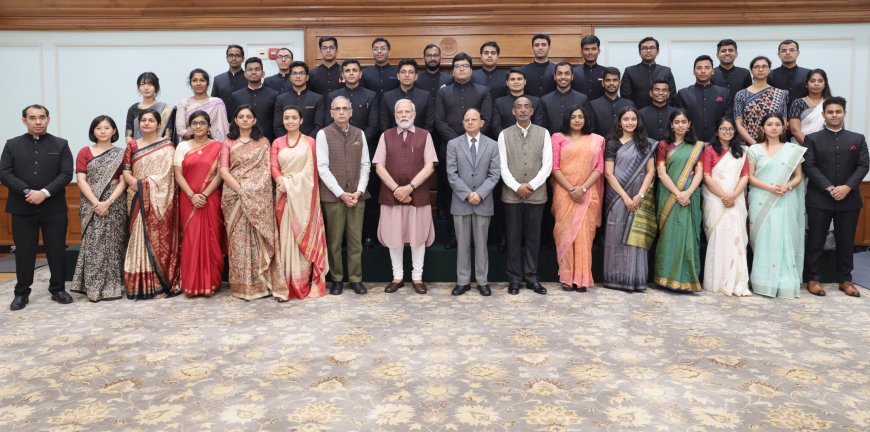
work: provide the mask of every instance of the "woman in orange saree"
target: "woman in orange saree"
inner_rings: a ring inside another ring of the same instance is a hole
[[[591,118],[587,109],[576,106],[566,111],[562,123],[562,132],[554,134],[552,141],[553,151],[553,176],[554,182],[552,211],[555,219],[554,236],[557,252],[559,271],[559,277],[563,290],[584,292],[594,284],[592,273],[592,243],[601,221],[601,206],[603,198],[604,138],[592,132]]]

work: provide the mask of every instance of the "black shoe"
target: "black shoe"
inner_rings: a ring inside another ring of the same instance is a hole
[[[65,291],[59,291],[52,294],[50,299],[61,304],[69,304],[74,301],[72,297]]]
[[[453,289],[451,293],[453,296],[457,296],[462,295],[467,292],[471,289],[471,286],[467,284],[468,285],[456,285],[454,289]]]
[[[533,290],[535,293],[544,295],[547,294],[547,289],[541,285],[537,282],[527,282],[526,284],[526,288],[529,289]]]
[[[508,294],[515,295],[519,294],[520,287],[520,283],[510,283],[508,289]]]
[[[575,291],[575,286],[571,284],[563,283],[561,285],[563,291]]]
[[[365,250],[369,250],[374,248],[375,246],[375,241],[370,237],[366,237],[363,242],[363,247]]]
[[[506,240],[503,236],[498,242],[497,244],[497,248],[499,251],[503,251],[506,250]]]
[[[330,295],[341,295],[343,291],[343,286],[342,282],[327,282],[327,285],[329,292]]]
[[[487,285],[479,285],[477,286],[478,290],[482,296],[491,296],[492,293],[490,287]]]
[[[448,240],[445,244],[445,249],[453,249],[457,247],[457,241],[455,237],[452,237],[448,239]]]
[[[575,291],[583,293],[587,292],[587,287],[576,287]]]
[[[29,296],[20,296],[16,295],[10,305],[10,311],[16,311],[25,308],[29,301]]]
[[[367,292],[367,290],[365,286],[360,282],[350,282],[350,287],[355,293],[360,295],[368,293]]]

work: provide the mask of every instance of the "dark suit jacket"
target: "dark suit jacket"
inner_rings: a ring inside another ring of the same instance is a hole
[[[372,156],[378,142],[380,131],[380,101],[379,96],[376,92],[363,87],[361,84],[353,89],[343,86],[328,95],[324,107],[324,128],[334,122],[330,112],[333,99],[339,96],[347,97],[351,103],[353,109],[353,113],[349,123],[353,126],[363,130]]]
[[[498,137],[502,130],[514,125],[517,121],[512,112],[514,103],[518,97],[509,94],[493,100],[493,116],[490,131],[493,136]],[[533,115],[532,122],[537,125],[546,127],[546,111],[541,104],[541,98],[534,96],[524,94],[522,97],[528,98],[532,104],[534,110]]]
[[[419,127],[428,131],[434,131],[435,116],[434,99],[434,95],[428,91],[418,87],[412,87],[411,92],[405,93],[400,87],[386,92],[381,99],[380,114],[380,129],[384,131],[393,128],[397,126],[395,119],[395,106],[396,102],[402,99],[406,99],[411,100],[415,107],[416,114],[414,122],[415,127]]]
[[[278,96],[274,107],[273,124],[275,136],[280,137],[286,135],[286,131],[283,125],[283,109],[288,106],[296,106],[302,109],[302,115],[303,121],[300,130],[303,134],[314,137],[323,126],[325,98],[319,94],[307,89],[301,93],[297,93],[292,89]]]
[[[268,139],[270,143],[276,138],[273,125],[274,109],[278,95],[278,92],[264,85],[257,89],[252,91],[248,86],[233,93],[233,98],[232,113],[241,105],[250,105],[256,116],[257,122],[255,126],[260,128],[264,136]]]
[[[859,190],[860,184],[870,168],[870,159],[866,140],[863,135],[843,129],[837,133],[825,128],[820,131],[806,135],[804,143],[807,149],[805,155],[804,170],[809,180],[806,198],[806,206],[825,210],[852,211],[862,208],[862,202]],[[834,200],[826,190],[830,186],[838,186],[847,185],[853,190],[841,201]]]
[[[57,212],[66,212],[65,186],[71,181],[73,173],[73,159],[67,140],[45,133],[36,143],[28,133],[8,140],[4,146],[0,160],[0,179],[9,191],[6,212],[15,215],[27,215]],[[51,196],[39,205],[32,205],[25,200],[24,189],[36,191],[46,189]]]
[[[436,94],[435,105],[435,127],[441,139],[445,142],[464,134],[463,119],[466,111],[473,107],[481,111],[481,119],[485,122],[481,132],[487,135],[490,131],[493,109],[493,104],[489,89],[484,86],[470,82],[462,84],[455,82],[451,85],[440,88]]]
[[[696,132],[698,139],[708,142],[715,136],[716,122],[729,113],[733,113],[732,100],[728,89],[714,84],[704,86],[697,84],[679,90],[676,100],[676,106],[684,108],[688,113],[692,126]]]

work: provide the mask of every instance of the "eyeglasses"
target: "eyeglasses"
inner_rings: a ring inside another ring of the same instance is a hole
[[[385,52],[389,50],[387,47],[374,47],[373,46],[372,51],[377,52]]]
[[[335,107],[331,108],[332,111],[341,112],[346,112],[351,110],[353,108],[349,107]]]
[[[458,64],[453,66],[453,68],[456,70],[464,70],[469,69],[472,67],[468,64]]]
[[[735,132],[735,128],[731,127],[721,127],[718,129],[720,132],[727,133],[731,133]]]
[[[290,55],[278,55],[275,57],[279,60],[291,60],[294,58]]]
[[[191,121],[191,126],[207,126],[209,125],[208,122],[204,121],[193,121],[192,123]]]
[[[331,45],[329,46],[321,46],[320,49],[322,51],[329,51],[336,50],[336,47]]]

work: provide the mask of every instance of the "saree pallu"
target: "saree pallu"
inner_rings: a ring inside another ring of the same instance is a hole
[[[184,293],[189,296],[211,296],[218,290],[221,284],[224,267],[224,254],[226,250],[226,237],[221,210],[221,196],[220,189],[216,189],[207,199],[206,206],[197,209],[188,198],[179,198],[180,218],[182,231],[181,250],[181,271],[180,284]],[[186,154],[182,162],[182,171],[185,179],[194,193],[202,193],[218,174],[220,152],[222,144],[216,141],[212,141],[196,151],[191,151]]]
[[[659,237],[655,253],[654,282],[657,286],[675,291],[686,292],[694,292],[702,289],[699,279],[700,269],[700,247],[701,213],[700,190],[696,189],[690,197],[690,204],[682,207],[672,193],[660,181],[657,193],[658,223]],[[668,175],[680,191],[686,191],[690,186],[695,174],[695,167],[699,160],[705,143],[698,141],[694,145],[680,144],[667,156],[666,169]]]
[[[703,287],[706,291],[722,293],[726,295],[743,296],[751,295],[749,288],[749,275],[747,257],[748,234],[746,229],[747,213],[745,194],[741,193],[735,200],[732,208],[726,208],[721,199],[712,193],[706,186],[702,186],[703,208],[703,227],[708,241],[704,269]],[[711,177],[726,194],[732,193],[740,181],[740,173],[747,157],[746,150],[741,158],[737,159],[729,152],[713,167]]]
[[[801,131],[805,136],[823,129],[825,125],[825,120],[822,114],[823,108],[822,110],[823,104],[821,103],[812,108],[808,108],[801,112],[800,120],[801,122]]]
[[[128,299],[146,299],[164,295],[174,295],[179,293],[179,259],[178,200],[172,165],[174,154],[174,146],[170,139],[163,139],[143,148],[138,148],[136,141],[130,142],[128,150],[130,154],[130,168],[133,176],[138,179],[136,193],[128,189],[128,199],[130,203],[129,241],[124,264],[124,277]]]
[[[286,145],[286,136],[277,139],[275,145],[283,146],[277,155],[282,176],[275,180],[284,184],[285,193],[276,192],[276,209],[279,231],[279,248],[278,255],[284,270],[284,278],[291,298],[303,299],[310,296],[321,297],[326,294],[325,279],[328,268],[326,253],[326,241],[324,223],[320,205],[318,179],[316,168],[315,140],[304,136],[291,147]]]
[[[759,188],[750,187],[749,198],[750,242],[753,252],[753,263],[749,279],[754,293],[771,297],[798,298],[799,294],[804,258],[805,220],[805,196],[804,181],[781,197]],[[786,143],[780,151],[772,158],[768,158],[762,145],[755,145],[750,148],[751,156],[756,160],[755,176],[762,181],[773,184],[785,184],[791,177],[797,166],[801,163],[805,148],[794,143]]]
[[[209,114],[211,124],[209,130],[212,139],[219,142],[223,142],[226,138],[229,128],[226,109],[224,102],[220,98],[214,97],[210,97],[206,100],[197,100],[191,97],[181,101],[177,108],[175,123],[176,136],[180,138],[189,129],[188,118],[193,112],[200,110],[204,111]]]
[[[253,140],[246,144],[236,141],[231,142],[229,168],[231,174],[238,182],[241,187],[241,194],[226,186],[222,192],[221,206],[226,224],[228,239],[229,269],[229,279],[232,295],[239,298],[250,300],[272,295],[281,300],[289,299],[288,286],[282,282],[283,272],[275,252],[277,233],[269,157],[270,147],[266,138],[257,141]]]
[[[645,289],[648,277],[648,252],[646,248],[629,245],[625,240],[632,226],[633,215],[616,192],[608,186],[605,190],[605,229],[604,270],[604,287],[629,291],[639,291]],[[639,151],[633,140],[621,145],[614,162],[614,174],[618,182],[628,195],[635,196],[639,192],[646,174],[646,164],[656,150],[655,145],[650,139],[643,151]]]
[[[594,285],[592,273],[592,244],[597,227],[601,225],[601,203],[603,196],[603,178],[599,178],[595,185],[586,192],[582,203],[577,203],[572,200],[568,191],[554,184],[553,193],[552,213],[555,219],[553,233],[556,245],[560,282],[581,287],[590,287]],[[603,157],[604,147],[604,139],[597,135],[586,134],[577,142],[571,143],[562,148],[560,156],[560,170],[571,184],[579,184],[586,181]],[[568,140],[560,134],[555,139]]]
[[[82,230],[82,240],[70,291],[88,295],[89,300],[93,302],[122,298],[124,291],[124,257],[127,246],[127,217],[125,200],[117,200],[109,206],[108,215],[97,216],[90,202],[82,193],[79,210]],[[120,148],[114,147],[88,161],[87,169],[87,181],[100,202],[108,200],[118,184],[118,180],[113,178],[123,161],[124,151]]]

